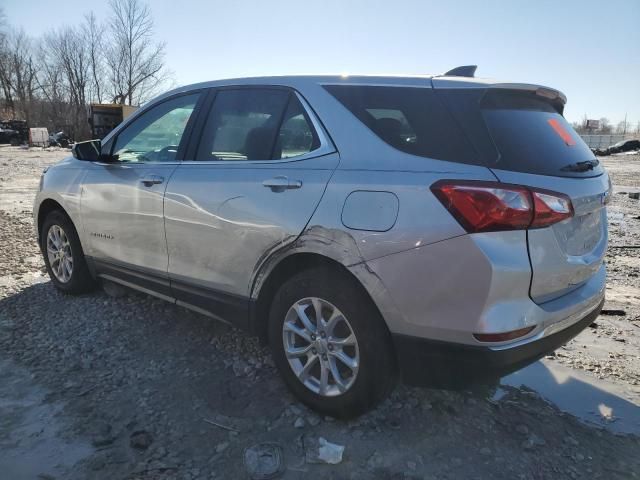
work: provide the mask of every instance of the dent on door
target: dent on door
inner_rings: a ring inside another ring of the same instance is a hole
[[[302,232],[323,195],[325,188],[338,161],[337,155],[328,155],[321,158],[298,162],[283,163],[276,166],[241,166],[185,164],[179,167],[171,179],[165,197],[165,221],[169,260],[169,275],[177,285],[182,282],[203,288],[248,298],[253,271],[272,252],[294,241]]]
[[[97,259],[112,261],[129,266],[140,267],[166,275],[167,267],[167,252],[164,231],[163,208],[163,197],[166,181],[159,181],[169,178],[176,166],[159,164],[153,165],[103,165],[95,164],[88,172],[83,183],[81,201],[81,209],[85,234],[89,242],[89,248],[87,254]]]

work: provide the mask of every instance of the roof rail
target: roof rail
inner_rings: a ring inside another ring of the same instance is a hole
[[[446,72],[443,76],[450,76],[469,77],[473,78],[478,65],[467,65],[465,66],[460,66],[450,70]]]

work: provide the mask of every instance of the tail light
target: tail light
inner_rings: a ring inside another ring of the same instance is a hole
[[[431,190],[445,207],[469,233],[494,231],[515,230],[546,227],[573,216],[574,210],[570,199],[565,194],[522,186],[496,182],[453,180],[441,180],[432,185]]]

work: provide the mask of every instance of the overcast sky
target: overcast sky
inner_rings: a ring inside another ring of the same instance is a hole
[[[154,0],[149,2],[155,19],[157,37],[167,43],[167,61],[179,85],[227,77],[299,73],[441,73],[457,65],[478,64],[477,76],[543,84],[562,90],[569,97],[565,114],[570,121],[579,120],[585,113],[590,118],[608,117],[615,124],[627,114],[630,121],[640,122],[640,0],[536,0],[524,1],[472,0],[455,2],[416,0],[332,0],[328,1],[282,0],[261,1],[239,0]],[[23,27],[29,35],[36,36],[69,23],[81,22],[84,14],[92,9],[101,20],[108,14],[108,2],[93,0],[0,0],[11,24]]]

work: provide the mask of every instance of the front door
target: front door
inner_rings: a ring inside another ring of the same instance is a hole
[[[106,277],[114,276],[124,280],[133,276],[132,283],[143,285],[148,282],[149,289],[170,297],[169,283],[167,279],[167,248],[164,231],[163,200],[166,185],[178,164],[177,155],[188,123],[198,101],[200,93],[192,93],[171,98],[154,106],[136,118],[109,142],[114,161],[109,163],[93,162],[83,182],[81,202],[81,212],[84,230],[89,242],[87,254],[94,260],[99,273]]]
[[[198,147],[191,160],[187,157],[173,174],[165,195],[165,220],[169,259],[169,272],[173,293],[177,300],[204,310],[224,320],[241,322],[245,320],[252,275],[265,257],[271,252],[296,239],[306,226],[321,198],[332,173],[338,163],[338,155],[310,110],[306,109],[303,99],[294,91],[281,88],[221,88],[216,94],[204,124]]]

